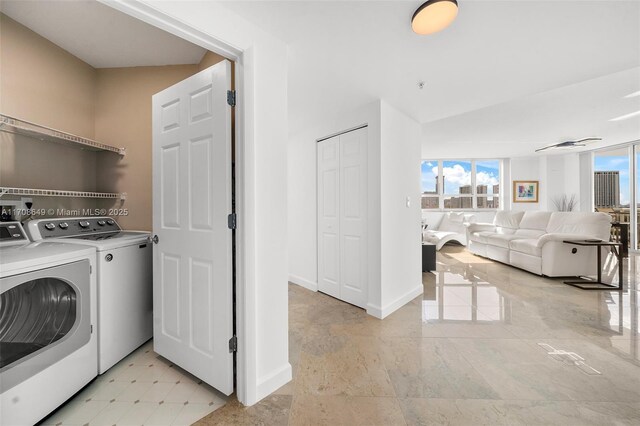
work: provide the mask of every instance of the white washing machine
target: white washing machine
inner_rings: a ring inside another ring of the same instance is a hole
[[[97,254],[98,323],[98,373],[102,374],[115,364],[151,338],[153,333],[152,245],[149,240],[150,232],[125,231],[120,228],[116,221],[108,217],[84,217],[75,218],[38,219],[28,222],[27,231],[33,241],[63,242],[93,247]]]
[[[93,326],[97,321],[95,265],[96,251],[88,247],[71,244],[41,242],[31,244],[19,222],[0,223],[0,424],[4,426],[20,426],[34,424],[49,414],[97,376],[97,337]]]

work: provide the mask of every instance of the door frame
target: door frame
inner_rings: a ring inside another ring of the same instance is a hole
[[[234,142],[235,154],[235,211],[237,218],[237,224],[235,246],[236,333],[238,341],[236,356],[236,394],[239,401],[246,405],[254,403],[257,399],[256,326],[255,308],[255,255],[251,250],[255,245],[255,228],[253,223],[248,217],[248,213],[253,211],[254,189],[246,183],[253,181],[253,170],[248,166],[254,156],[253,147],[248,144],[245,137],[245,126],[253,127],[252,117],[244,111],[245,101],[253,95],[251,85],[245,85],[245,63],[252,64],[254,59],[252,50],[245,51],[190,26],[138,0],[96,0],[105,5],[220,55],[235,63],[235,83],[236,97]]]

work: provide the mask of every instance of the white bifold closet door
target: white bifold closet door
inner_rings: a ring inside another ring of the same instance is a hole
[[[323,140],[317,144],[318,180],[318,290],[357,306],[366,308],[367,298],[367,270],[366,266],[367,252],[366,238],[367,212],[367,128],[365,127]]]

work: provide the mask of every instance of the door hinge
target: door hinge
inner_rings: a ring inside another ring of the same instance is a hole
[[[229,341],[229,351],[232,352],[237,352],[237,337],[235,334]]]
[[[232,230],[235,230],[237,226],[236,215],[237,214],[233,213],[228,215],[228,228]]]
[[[234,90],[228,90],[227,93],[227,102],[231,107],[235,107],[236,105],[236,91]]]
[[[90,328],[90,334],[93,334],[93,325],[91,325]]]
[[[90,265],[90,276],[92,273],[92,265]]]

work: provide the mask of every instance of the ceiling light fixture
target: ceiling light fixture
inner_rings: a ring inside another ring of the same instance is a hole
[[[638,116],[640,116],[640,111],[636,111],[625,115],[610,119],[609,121],[621,121],[625,120]]]
[[[414,14],[411,21],[412,29],[415,33],[422,35],[432,34],[441,31],[450,25],[456,17],[458,13],[458,4],[456,0],[428,0],[419,7]]]
[[[555,148],[564,148],[583,147],[588,143],[600,141],[603,139],[599,137],[588,137],[577,140],[573,140],[565,141],[558,143],[546,146],[535,150],[535,152],[540,152],[548,149]]]

